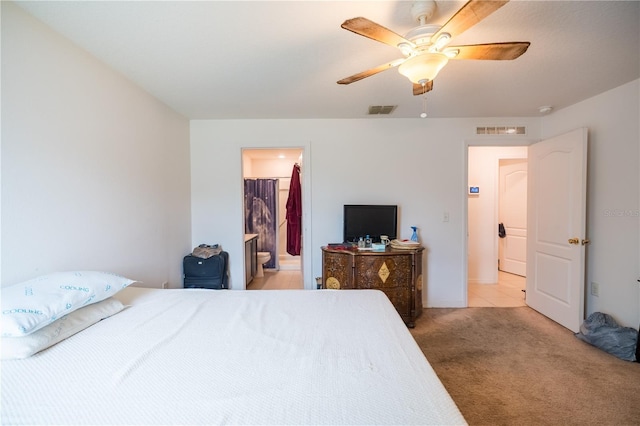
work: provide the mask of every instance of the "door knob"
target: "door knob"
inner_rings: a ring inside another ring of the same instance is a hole
[[[570,238],[569,240],[568,238],[568,243],[571,244],[578,245],[579,243],[579,239],[577,238]]]
[[[590,240],[588,239],[583,239],[581,243],[583,246],[590,243]]]

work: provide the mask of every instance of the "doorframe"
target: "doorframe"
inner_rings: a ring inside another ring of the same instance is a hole
[[[316,289],[315,280],[313,277],[312,258],[312,252],[311,203],[311,165],[310,156],[311,152],[310,141],[300,142],[300,141],[289,143],[285,141],[281,142],[267,142],[262,143],[244,144],[239,144],[237,153],[240,160],[240,177],[239,202],[241,206],[241,211],[244,212],[244,167],[243,150],[248,149],[263,149],[267,150],[290,149],[298,149],[302,151],[301,180],[302,220],[302,237],[301,270],[304,289]],[[242,226],[241,235],[244,236],[245,228],[244,217],[241,221]],[[244,278],[242,280],[242,290],[246,290],[246,285]],[[245,268],[243,255],[243,272]]]
[[[462,299],[464,307],[468,307],[468,269],[469,255],[468,251],[469,247],[469,234],[468,222],[469,218],[468,203],[468,181],[469,177],[468,173],[469,165],[469,147],[513,147],[528,146],[539,141],[539,140],[531,138],[524,138],[515,140],[510,136],[504,136],[511,140],[504,140],[494,137],[490,139],[469,139],[464,141],[463,157],[464,159],[464,175],[463,179],[464,187],[461,192],[463,201],[463,230],[462,234],[463,244],[463,263],[462,267],[463,275],[463,297]]]

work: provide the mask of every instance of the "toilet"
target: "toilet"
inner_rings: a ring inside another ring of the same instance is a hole
[[[271,258],[270,252],[257,252],[257,262],[258,264],[256,273],[255,277],[263,277],[264,275],[263,264],[267,263]]]

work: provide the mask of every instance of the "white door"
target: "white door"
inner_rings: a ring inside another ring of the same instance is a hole
[[[587,128],[581,128],[530,146],[528,172],[528,226],[526,302],[529,306],[574,332],[578,332],[584,317],[585,244],[586,192]]]
[[[499,238],[499,269],[502,271],[523,276],[526,276],[526,251],[527,229],[527,159],[503,159],[499,161],[499,222],[504,225],[506,234],[503,238]]]

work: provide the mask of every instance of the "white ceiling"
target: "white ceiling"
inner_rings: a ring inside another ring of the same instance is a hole
[[[337,80],[401,57],[397,49],[341,29],[340,24],[346,19],[363,16],[403,35],[413,27],[410,1],[125,1],[47,1],[43,2],[17,2],[26,10],[129,78],[177,111],[191,119],[234,118],[366,118],[369,105],[398,105],[392,115],[380,118],[416,117],[423,111],[422,96],[412,96],[412,84],[394,68],[347,86],[335,84]],[[549,105],[559,109],[640,77],[640,1],[531,1],[513,0],[483,21],[452,40],[452,44],[472,44],[511,41],[531,41],[531,46],[524,55],[513,61],[450,61],[434,81],[434,90],[427,95],[427,110],[430,117],[537,116],[541,106]],[[443,24],[465,3],[458,1],[439,1],[437,11],[429,22]]]

